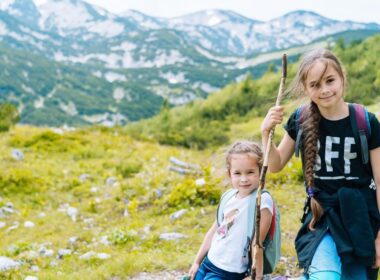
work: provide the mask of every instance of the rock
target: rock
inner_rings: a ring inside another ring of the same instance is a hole
[[[175,220],[181,218],[187,211],[186,209],[182,209],[170,215],[170,219],[173,220]]]
[[[95,258],[98,259],[102,260],[109,259],[111,256],[109,254],[103,253],[96,253],[92,251],[90,251],[79,257],[79,259],[83,260],[87,260]]]
[[[89,252],[88,252],[79,257],[79,259],[84,260],[88,260],[94,257],[96,253],[92,251],[91,251]]]
[[[68,249],[59,249],[58,252],[58,258],[61,259],[65,256],[70,255],[72,254],[72,250]]]
[[[147,225],[143,228],[143,232],[146,234],[150,233],[151,229],[151,225]]]
[[[19,226],[19,222],[15,221],[17,222],[14,222],[12,226],[7,229],[6,232],[8,232],[18,228]]]
[[[108,254],[106,253],[98,253],[97,255],[96,253],[96,258],[102,260],[108,259],[112,257]]]
[[[34,276],[28,276],[23,280],[38,280],[38,278]]]
[[[30,221],[26,221],[24,224],[24,227],[27,228],[31,228],[35,227],[35,224],[34,223]]]
[[[187,236],[179,233],[173,232],[169,233],[164,233],[160,234],[160,235],[159,239],[162,240],[177,240],[185,238],[187,238]]]
[[[78,179],[80,182],[84,182],[91,177],[90,176],[90,175],[86,173],[82,174],[78,177]]]
[[[57,267],[59,263],[58,262],[57,260],[54,260],[50,262],[50,266],[53,267]]]
[[[128,217],[129,215],[128,209],[125,209],[123,215],[124,217]]]
[[[10,209],[14,209],[14,206],[12,202],[7,202],[4,207]]]
[[[74,221],[75,223],[78,214],[78,210],[74,207],[69,207],[67,210],[67,214],[71,217],[72,221]]]
[[[71,237],[69,238],[69,242],[72,246],[73,245],[77,242],[78,238],[79,237],[73,236],[75,237]]]
[[[54,251],[50,249],[48,249],[43,246],[41,246],[38,251],[39,254],[44,257],[52,257],[54,255]]]
[[[31,266],[30,270],[34,272],[39,272],[40,270],[40,268],[38,266],[34,265],[32,266]]]
[[[11,269],[15,269],[19,267],[20,265],[19,263],[9,258],[2,256],[0,256],[0,271],[7,271]]]
[[[113,185],[117,183],[117,178],[113,176],[112,177],[108,177],[106,180],[106,185],[109,186],[115,186]]]
[[[12,202],[7,202],[4,206],[0,208],[0,217],[7,217],[5,216],[10,215],[14,213],[15,212],[14,207]]]
[[[107,246],[110,245],[110,241],[108,240],[108,236],[102,236],[100,239],[100,243]]]
[[[157,198],[161,198],[162,196],[162,191],[159,189],[158,189],[155,191],[156,195]]]
[[[199,178],[201,179],[197,179],[195,182],[196,186],[201,186],[205,185],[205,179],[203,178]]]
[[[24,155],[22,151],[17,149],[13,149],[11,152],[11,156],[18,161],[20,161],[24,159]]]
[[[6,222],[4,222],[0,221],[0,229],[5,227],[6,226]]]
[[[43,218],[46,217],[46,214],[43,212],[39,213],[38,216],[39,218]]]

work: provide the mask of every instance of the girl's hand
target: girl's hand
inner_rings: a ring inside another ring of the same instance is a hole
[[[193,263],[193,264],[189,271],[190,279],[192,280],[194,279],[196,274],[198,270],[200,265],[197,263]]]
[[[261,126],[261,132],[264,133],[268,134],[272,128],[276,125],[280,124],[283,120],[284,113],[284,109],[283,106],[275,106],[271,108],[270,108]]]
[[[376,257],[375,261],[373,265],[373,268],[379,268],[380,266],[380,232],[379,230],[377,236],[375,240]]]

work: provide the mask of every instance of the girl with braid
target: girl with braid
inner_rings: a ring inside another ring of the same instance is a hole
[[[292,156],[297,146],[297,130],[302,129],[300,145],[307,197],[302,225],[297,235],[295,243],[299,264],[305,270],[302,279],[319,280],[349,279],[354,280],[377,279],[378,268],[380,264],[380,216],[379,212],[380,198],[380,189],[375,187],[380,185],[380,124],[374,114],[368,112],[368,124],[372,132],[367,138],[369,159],[367,163],[363,163],[361,145],[355,136],[350,117],[350,105],[344,101],[344,91],[347,83],[345,73],[338,58],[328,50],[318,49],[304,55],[290,90],[291,92],[306,95],[311,101],[303,110],[302,123],[297,122],[297,111],[292,114],[285,125],[286,133],[277,148],[273,143],[270,155],[268,168],[270,172],[280,172]],[[283,106],[275,106],[269,110],[261,126],[263,147],[266,147],[270,130],[283,121],[284,110]]]

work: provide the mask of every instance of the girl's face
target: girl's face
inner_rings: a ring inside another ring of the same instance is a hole
[[[310,69],[306,78],[305,85],[307,93],[311,99],[319,108],[321,110],[325,109],[328,110],[336,109],[339,105],[344,103],[343,96],[344,86],[342,77],[339,74],[334,67],[328,64],[326,69],[326,64],[321,61],[316,61]]]
[[[231,180],[232,186],[238,190],[238,197],[242,198],[250,194],[254,190],[258,187],[259,183],[259,167],[256,160],[253,155],[247,154],[232,154],[231,157],[230,167],[230,171],[229,175]]]

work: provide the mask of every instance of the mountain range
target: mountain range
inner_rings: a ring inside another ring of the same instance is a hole
[[[165,98],[173,105],[180,105],[218,90],[229,83],[240,80],[249,73],[258,78],[280,56],[277,52],[286,48],[293,60],[308,47],[323,46],[339,37],[361,39],[380,31],[380,25],[376,23],[363,23],[333,20],[309,11],[295,11],[265,22],[247,18],[231,11],[219,10],[208,10],[169,19],[152,17],[133,10],[118,14],[114,14],[80,0],[51,0],[37,7],[32,0],[2,0],[0,4],[0,64],[4,70],[0,74],[0,101],[8,101],[18,105],[23,123],[57,126],[64,124],[79,125],[98,123],[109,125],[121,124],[157,114]]]

